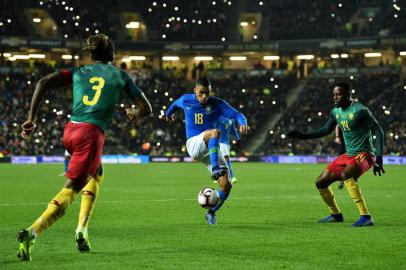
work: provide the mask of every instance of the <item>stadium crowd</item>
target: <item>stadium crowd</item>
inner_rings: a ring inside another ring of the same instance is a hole
[[[26,116],[36,81],[42,76],[52,71],[52,68],[44,63],[37,62],[33,67],[23,67],[29,69],[29,73],[12,74],[0,75],[0,105],[3,109],[0,113],[0,151],[5,155],[15,155],[42,154],[47,155],[64,153],[61,140],[63,127],[68,119],[72,104],[72,96],[71,89],[49,92],[41,109],[37,122],[38,126],[30,144],[25,142],[19,136],[20,130],[19,126]],[[135,79],[137,83],[150,99],[154,110],[154,116],[136,124],[130,122],[125,115],[123,108],[133,105],[123,100],[123,104],[119,104],[113,118],[111,128],[106,135],[105,153],[139,153],[161,155],[185,154],[185,136],[183,122],[179,121],[171,126],[160,118],[168,105],[183,94],[193,91],[193,82],[185,81],[183,77],[176,76],[175,70],[168,70],[157,72],[150,69],[139,69],[135,70],[127,70]],[[286,106],[285,98],[288,89],[297,82],[292,75],[281,77],[272,76],[266,71],[249,73],[231,73],[224,77],[212,79],[213,89],[216,95],[226,100],[233,106],[247,115],[251,128],[255,131],[268,116],[275,112],[283,111]],[[242,138],[241,151],[245,151],[244,147],[252,134]],[[181,120],[183,116],[179,115]]]
[[[310,78],[303,90],[300,94],[295,104],[285,113],[276,126],[270,133],[267,140],[261,148],[264,154],[284,153],[287,154],[312,154],[325,155],[329,154],[336,155],[339,151],[339,147],[334,141],[334,132],[331,136],[319,139],[300,141],[302,140],[290,140],[285,138],[286,132],[295,128],[305,131],[323,126],[327,120],[329,112],[333,108],[332,95],[332,86],[337,82],[345,80],[352,84],[354,91],[354,95],[360,102],[369,107],[372,112],[384,130],[386,138],[386,146],[385,153],[395,155],[405,155],[406,143],[406,132],[405,125],[406,115],[403,109],[406,104],[406,90],[403,82],[399,80],[399,76],[395,74],[373,74],[373,75],[345,78]]]

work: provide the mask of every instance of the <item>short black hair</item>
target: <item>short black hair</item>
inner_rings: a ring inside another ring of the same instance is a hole
[[[349,96],[350,96],[352,91],[352,87],[350,83],[346,82],[339,82],[334,85],[335,87],[339,87],[344,90],[345,93]]]
[[[196,86],[202,86],[207,88],[211,86],[211,84],[210,80],[207,78],[204,77],[199,79],[196,82]]]
[[[115,48],[114,47],[114,43],[110,40],[108,36],[103,34],[98,34],[91,36],[87,39],[87,43],[85,48],[83,49],[90,51],[92,60],[96,61],[109,62],[113,61],[114,52]]]

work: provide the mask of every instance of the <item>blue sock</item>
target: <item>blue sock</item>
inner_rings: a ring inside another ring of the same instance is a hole
[[[69,159],[65,159],[64,162],[64,168],[65,172],[67,172],[68,166],[70,160]]]
[[[217,205],[211,209],[209,210],[214,213],[219,210],[224,203],[227,198],[228,198],[229,194],[230,193],[226,193],[220,190],[217,190],[219,197],[219,201]]]
[[[234,175],[233,171],[231,167],[231,162],[229,158],[227,161],[226,160],[229,169],[230,177],[233,178],[234,176]]]
[[[216,138],[210,138],[208,142],[208,147],[210,156],[211,166],[212,164],[212,169],[218,168],[219,167],[218,158],[219,143],[219,139],[218,137]]]

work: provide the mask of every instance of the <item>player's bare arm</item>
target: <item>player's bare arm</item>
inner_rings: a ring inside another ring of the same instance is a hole
[[[25,140],[29,137],[35,127],[35,121],[39,106],[45,93],[50,89],[63,87],[69,85],[65,80],[62,75],[58,72],[54,72],[46,76],[39,80],[37,84],[32,98],[31,105],[28,118],[21,126],[23,130],[22,131],[21,135]]]

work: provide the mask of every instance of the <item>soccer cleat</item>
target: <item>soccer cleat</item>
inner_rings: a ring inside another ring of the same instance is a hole
[[[205,217],[209,225],[217,225],[216,217],[215,213],[209,210],[205,215]]]
[[[236,183],[238,181],[236,177],[232,177],[231,180],[232,183]]]
[[[17,257],[22,261],[30,261],[32,260],[31,255],[31,251],[33,246],[35,242],[35,238],[29,230],[23,229],[17,235],[17,241],[20,243],[18,253],[17,252]]]
[[[212,170],[212,176],[211,176],[213,180],[217,180],[220,177],[224,176],[227,172],[227,167],[224,167],[220,166]]]
[[[351,225],[355,227],[368,226],[373,226],[374,224],[373,220],[370,215],[361,215],[359,220]]]
[[[320,220],[318,221],[322,223],[331,222],[343,222],[344,220],[342,213],[338,213],[340,214],[332,214],[329,216],[327,216],[327,217]]]
[[[83,232],[77,232],[75,235],[75,239],[77,247],[80,252],[88,252],[91,250],[91,246],[88,238],[88,234]]]

